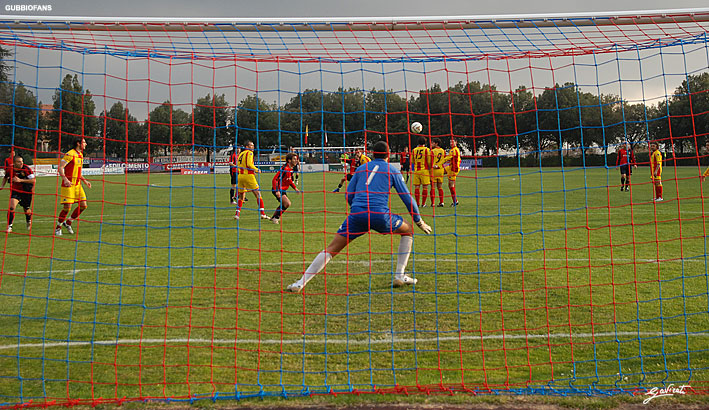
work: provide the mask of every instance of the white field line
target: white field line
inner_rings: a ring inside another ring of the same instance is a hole
[[[72,275],[83,272],[136,270],[153,269],[207,269],[226,268],[272,266],[305,265],[310,264],[309,259],[299,261],[282,261],[254,263],[193,265],[165,266],[138,266],[134,265],[118,266],[109,266],[90,268],[21,271],[7,271],[3,273],[13,275],[36,274],[45,274],[50,273]],[[499,258],[479,258],[475,259],[465,258],[412,258],[409,263],[409,267],[416,263],[426,263],[430,262],[441,263],[451,263],[456,262],[460,264],[474,264],[480,262],[551,262],[588,262],[588,258],[511,258],[503,255]],[[651,259],[611,258],[602,258],[592,257],[593,262],[635,262],[652,264],[657,263],[680,263],[684,262],[705,263],[704,258],[661,260]],[[327,265],[347,265],[368,266],[372,264],[395,264],[394,259],[364,260],[347,260],[344,256],[338,259],[334,259]],[[93,262],[80,263],[83,264],[93,264]],[[469,273],[475,272],[471,269]]]
[[[204,207],[196,207],[185,209],[186,205],[176,205],[176,209],[170,211],[170,215],[195,214],[195,218],[176,218],[160,219],[148,218],[152,222],[177,221],[208,220],[215,219],[209,216],[214,213],[231,212],[237,208],[233,205],[224,204],[224,206]],[[504,218],[510,218],[522,214],[526,217],[529,212],[522,212],[526,209],[539,209],[539,205],[526,204],[520,205],[508,203],[499,205],[499,209],[511,209],[516,210],[520,212],[504,212]],[[132,211],[125,214],[111,213],[102,214],[102,222],[116,223],[121,222],[146,222],[146,218],[139,218],[123,219],[126,215],[131,216]],[[459,218],[472,218],[489,219],[495,216],[491,214],[475,215],[473,208],[468,209],[464,205],[459,208],[465,211],[457,213]],[[295,200],[288,213],[297,215],[301,211],[309,212],[326,211],[323,207],[301,207]],[[632,213],[655,214],[655,207],[644,207],[645,203],[633,203]],[[169,206],[148,205],[149,214],[157,214],[164,215]],[[564,213],[564,209],[546,209],[537,213],[537,215],[546,214],[550,216],[557,214]],[[600,215],[605,216],[609,214],[610,210],[593,209],[588,211],[588,215]],[[129,209],[145,212],[146,204],[131,204]],[[682,210],[680,214],[703,214],[702,210]],[[577,215],[583,213],[583,206],[565,213]],[[630,213],[628,208],[612,208],[615,213],[621,212]],[[244,204],[243,210],[255,210],[248,202]],[[338,213],[344,216],[347,211],[344,207]],[[452,218],[456,215],[452,213],[440,216]],[[423,216],[435,216],[430,213]],[[268,203],[267,198],[264,198],[264,202]],[[677,206],[672,206],[673,212]]]
[[[539,334],[511,334],[443,336],[420,338],[404,338],[394,337],[390,334],[383,334],[381,338],[359,339],[322,338],[280,339],[131,339],[84,341],[51,342],[43,343],[23,343],[8,345],[0,345],[0,350],[4,350],[24,348],[42,348],[86,346],[144,345],[149,344],[165,345],[178,344],[235,345],[248,344],[289,345],[323,344],[328,345],[363,345],[409,343],[422,343],[445,342],[469,340],[519,340],[542,339],[575,339],[633,337],[709,337],[709,333],[704,332],[696,333],[633,332],[600,332],[598,333],[585,333],[565,334],[561,333]]]
[[[209,216],[215,213],[227,212],[231,212],[237,207],[233,206],[225,206],[210,208],[206,207],[174,210],[170,212],[173,215],[190,214],[194,214],[195,218],[177,218],[159,219],[149,218],[149,221],[172,221],[207,220],[215,219]],[[123,214],[107,213],[102,215],[104,219],[101,221],[114,223],[123,221],[127,222],[129,221],[146,222],[146,218],[137,218],[123,219]],[[490,214],[476,215],[474,213],[475,209],[468,209],[461,207],[463,211],[458,212],[457,217],[462,218],[471,218],[488,219],[493,218],[497,215]],[[548,216],[565,213],[576,215],[587,213],[580,208],[564,212],[564,209],[555,209],[540,211],[536,215],[546,214]],[[328,212],[322,207],[299,207],[295,204],[291,206],[289,213],[297,215],[302,211],[309,212]],[[519,207],[515,207],[511,205],[504,205],[499,208],[513,208],[521,211],[515,212],[504,213],[504,218],[510,218],[521,215],[524,217],[529,217],[528,212],[523,212]],[[651,208],[633,208],[633,213],[654,214],[655,210]],[[163,216],[167,207],[151,207],[150,214],[159,214]],[[588,215],[598,215],[607,216],[610,212],[599,210],[589,210]],[[682,210],[680,214],[705,214],[700,210]],[[339,216],[344,217],[347,211],[344,209],[336,211],[339,215],[334,215],[331,217]],[[452,218],[456,216],[454,213],[439,215],[445,217]],[[252,208],[246,204],[242,209],[256,211],[256,208]],[[133,207],[137,210],[143,210],[145,206],[142,205]],[[422,214],[425,216],[436,217],[431,214]],[[126,212],[127,216],[131,216],[131,212]],[[615,213],[622,212],[615,209]],[[673,211],[677,208],[673,206]],[[624,211],[629,214],[629,210]],[[271,208],[275,209],[275,205]]]
[[[228,211],[230,215],[216,218],[206,216],[203,210],[196,211],[197,216],[190,218],[171,218],[165,219],[147,218],[115,219],[105,219],[99,222],[119,225],[128,222],[143,222],[135,225],[139,227],[144,226],[151,226],[152,223],[159,222],[177,222],[202,221],[206,220],[213,221],[228,221],[233,222],[236,226],[236,222],[231,217],[235,208]],[[466,218],[475,218],[483,221],[490,220],[497,217],[490,215],[484,215],[480,216],[460,213],[456,217],[461,219]],[[334,219],[338,221],[337,227],[346,215],[344,210],[336,215],[331,215],[328,219],[332,220]],[[507,219],[519,216],[518,214],[507,214],[501,217]],[[704,214],[700,211],[689,211],[687,212],[682,212],[682,214]],[[648,210],[634,213],[654,214],[653,210]],[[442,217],[455,218],[452,213],[447,215],[440,215],[437,217]],[[256,209],[243,208],[242,211],[253,211],[256,216]],[[422,214],[422,216],[435,218],[438,216],[432,215]],[[182,225],[173,227],[183,228],[190,227],[190,225]],[[292,215],[299,215],[297,211],[288,211]],[[552,218],[549,212],[545,212],[548,219]],[[313,208],[313,212],[317,210],[323,210]],[[267,213],[271,212],[267,207]],[[302,217],[296,216],[296,220]],[[526,222],[527,225],[533,222]],[[166,228],[164,225],[159,228]],[[255,216],[253,220],[258,220]],[[200,226],[200,230],[205,228]],[[605,216],[607,213],[601,213]],[[523,215],[525,218],[529,215]],[[449,231],[443,233],[451,233]],[[467,235],[473,236],[471,233]],[[309,212],[306,208],[306,212]]]

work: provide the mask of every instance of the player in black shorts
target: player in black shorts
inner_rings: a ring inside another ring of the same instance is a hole
[[[411,165],[410,160],[411,155],[408,147],[406,151],[401,153],[400,156],[401,161],[400,162],[402,176],[404,173],[406,177],[406,181],[408,184],[411,169]]]
[[[230,170],[230,180],[231,184],[230,195],[230,204],[236,204],[236,199],[235,195],[237,182],[237,169],[238,171],[237,163],[237,159],[240,149],[236,149],[231,151],[228,162]]]
[[[293,170],[293,180],[296,185],[299,183],[299,173],[300,175],[299,169],[299,165],[297,164],[293,167],[292,172]]]
[[[8,226],[5,232],[10,233],[13,231],[13,226],[15,210],[18,204],[24,208],[28,232],[31,228],[32,218],[32,210],[31,210],[33,191],[36,180],[33,172],[24,162],[22,157],[18,155],[14,157],[13,167],[10,172],[9,179],[11,183],[11,187],[10,204],[7,215]]]
[[[633,167],[637,168],[636,162],[632,148],[630,144],[626,142],[618,151],[617,160],[616,164],[619,168],[621,176],[621,182],[620,191],[629,191],[630,185],[631,185],[630,181]]]

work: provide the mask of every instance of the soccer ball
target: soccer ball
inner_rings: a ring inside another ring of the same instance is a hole
[[[413,122],[411,125],[411,130],[412,132],[417,134],[422,132],[423,128],[422,124],[419,122]]]

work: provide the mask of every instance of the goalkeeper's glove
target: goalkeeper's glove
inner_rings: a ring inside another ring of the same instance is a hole
[[[432,228],[421,219],[417,222],[416,223],[419,228],[426,234],[428,235],[429,234],[432,232]]]

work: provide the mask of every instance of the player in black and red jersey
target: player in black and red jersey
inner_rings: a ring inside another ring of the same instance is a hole
[[[411,161],[410,163],[411,155],[410,150],[407,146],[406,150],[400,154],[400,160],[401,172],[406,178],[406,182],[408,183],[411,170]]]
[[[0,189],[4,188],[5,184],[10,181],[10,173],[13,167],[15,154],[14,153],[14,149],[15,148],[11,147],[9,152],[9,156],[5,160],[3,165],[4,175]]]
[[[279,171],[277,172],[272,181],[272,193],[279,202],[279,205],[270,220],[275,224],[279,224],[282,214],[290,207],[291,203],[287,195],[287,190],[291,187],[297,192],[299,192],[293,180],[293,173],[299,162],[298,154],[288,153],[285,159],[285,163]]]
[[[228,161],[230,170],[230,180],[231,184],[230,195],[230,204],[237,204],[236,192],[236,188],[238,179],[238,167],[237,160],[241,150],[238,146],[236,149],[232,149]]]
[[[632,172],[632,167],[637,168],[637,167],[633,151],[629,143],[625,142],[624,147],[618,151],[616,167],[617,165],[620,169],[621,179],[621,184],[620,191],[629,191],[630,185],[630,180]]]
[[[364,154],[362,150],[356,150],[354,157],[349,159],[350,168],[348,174],[340,180],[337,188],[332,192],[339,192],[343,185],[345,181],[350,181],[354,175],[355,171],[359,166],[372,160]]]
[[[10,170],[8,178],[11,182],[11,189],[10,202],[7,217],[8,226],[6,230],[7,234],[12,232],[15,213],[15,209],[19,203],[24,208],[28,232],[31,228],[32,218],[32,210],[31,210],[33,191],[36,180],[33,172],[24,162],[22,157],[18,155],[14,157],[13,167]]]

